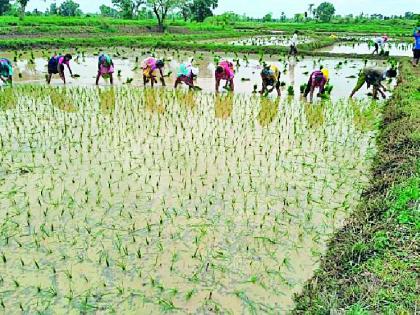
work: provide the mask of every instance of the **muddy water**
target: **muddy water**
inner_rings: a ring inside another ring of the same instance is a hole
[[[374,126],[378,116],[378,104],[362,102],[308,105],[299,102],[242,95],[219,95],[166,90],[142,90],[127,86],[110,89],[85,88],[59,89],[36,86],[18,86],[1,94],[2,108],[0,112],[0,274],[4,312],[13,312],[21,306],[26,313],[140,313],[155,314],[167,311],[183,314],[210,314],[284,313],[293,306],[292,298],[316,269],[327,240],[357,206],[361,191],[367,182],[371,155],[374,150]]]
[[[374,50],[374,45],[367,43],[340,43],[332,46],[326,47],[318,50],[324,52],[338,53],[345,54],[371,54]],[[384,50],[389,52],[390,56],[407,56],[411,57],[413,54],[412,50],[413,46],[412,44],[404,43],[390,43],[385,45]]]
[[[334,100],[348,97],[356,83],[358,73],[366,64],[362,60],[325,58],[305,58],[297,59],[293,58],[262,56],[256,56],[214,55],[206,53],[198,53],[194,54],[186,52],[158,51],[153,54],[167,60],[166,73],[173,73],[166,80],[169,88],[171,89],[180,63],[194,57],[196,66],[201,70],[196,84],[207,92],[214,91],[215,86],[214,77],[215,59],[226,58],[233,61],[238,58],[236,69],[235,88],[237,93],[251,94],[256,84],[259,90],[261,86],[260,72],[262,68],[261,64],[264,62],[277,65],[281,71],[281,81],[285,83],[282,88],[283,98],[290,97],[288,90],[289,86],[293,86],[295,100],[301,99],[300,86],[308,81],[309,74],[322,65],[330,70],[330,83],[334,86],[330,97]],[[116,70],[115,79],[115,85],[126,85],[128,80],[133,80],[129,85],[139,87],[143,86],[141,70],[141,61],[147,56],[144,51],[135,50],[125,51],[120,50],[112,52]],[[35,52],[33,60],[28,52],[20,56],[15,64],[15,84],[28,83],[45,84],[45,76],[47,72],[47,57],[54,52],[50,51],[41,56],[39,52]],[[68,78],[68,86],[94,86],[97,69],[97,59],[92,52],[86,52],[83,58],[81,53],[72,63],[73,72],[81,76],[76,79]],[[367,66],[387,67],[382,61],[367,61]],[[368,92],[365,85],[356,96],[359,98],[366,98]],[[63,85],[57,74],[53,79],[52,85]],[[5,52],[1,55],[14,60],[13,53]],[[108,85],[105,81],[101,80],[101,85]]]

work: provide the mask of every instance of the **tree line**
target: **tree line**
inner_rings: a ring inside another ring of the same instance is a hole
[[[143,17],[154,17],[157,19],[159,28],[163,30],[165,20],[172,11],[177,10],[185,21],[190,20],[199,22],[203,22],[208,17],[213,16],[213,10],[217,8],[218,4],[218,0],[112,0],[113,7],[103,5],[99,8],[102,16],[129,19],[137,19]],[[73,16],[79,16],[83,14],[78,3],[72,0],[65,0],[59,7],[55,2],[50,5],[50,7],[44,14],[50,15]],[[0,0],[0,15],[15,15],[17,11],[19,15],[23,20],[29,0]],[[36,10],[35,14],[39,13]]]
[[[207,20],[215,24],[231,24],[238,21],[284,22],[288,21],[299,22],[311,21],[330,22],[332,19],[348,23],[366,20],[406,19],[419,20],[420,15],[412,12],[407,12],[402,16],[395,16],[387,17],[380,14],[365,15],[362,13],[358,16],[349,15],[342,17],[335,14],[336,10],[333,4],[329,2],[324,2],[316,6],[313,4],[309,4],[305,12],[295,14],[292,19],[288,19],[283,11],[278,19],[273,17],[273,13],[268,13],[261,19],[257,19],[239,15],[232,12],[227,12],[218,16],[213,16],[213,10],[218,7],[218,0],[112,0],[112,6],[101,5],[99,9],[101,16],[116,18],[133,19],[150,19],[155,18],[158,23],[159,30],[163,31],[166,19],[170,16],[174,18],[181,18],[186,21],[191,21],[202,22]],[[53,2],[45,12],[40,12],[36,10],[30,14],[39,15],[83,16],[83,13],[80,9],[80,5],[73,0],[66,0],[59,5]],[[0,15],[18,15],[23,19],[28,4],[30,0],[0,0]]]

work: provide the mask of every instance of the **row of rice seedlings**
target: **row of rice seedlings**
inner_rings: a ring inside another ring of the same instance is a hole
[[[140,90],[127,87],[105,90],[89,88],[60,89],[40,86],[17,86],[9,97],[10,105],[0,111],[0,279],[2,290],[0,306],[4,312],[94,312],[183,312],[270,313],[283,311],[292,307],[292,297],[312,274],[330,234],[338,228],[356,205],[366,181],[374,143],[375,127],[365,122],[377,118],[375,103],[326,102],[315,106],[303,106],[298,102],[239,95],[216,95],[182,91]]]

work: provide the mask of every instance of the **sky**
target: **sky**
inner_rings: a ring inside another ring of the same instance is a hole
[[[287,16],[292,16],[296,13],[303,13],[308,8],[308,4],[313,3],[317,5],[325,0],[296,0],[292,1],[288,0],[259,0],[219,0],[219,6],[214,13],[219,14],[229,10],[239,14],[244,14],[254,17],[261,17],[270,12],[276,17],[280,16],[281,12],[285,12]],[[362,12],[366,14],[380,13],[384,15],[401,15],[408,11],[420,12],[417,0],[329,0],[336,8],[336,14],[344,15],[351,14],[357,15]],[[112,0],[74,0],[79,3],[82,11],[94,13],[99,11],[99,6],[103,4],[108,5],[112,4]],[[48,8],[52,0],[29,0],[28,10],[32,10],[36,8],[42,10]],[[64,0],[56,0],[58,4]]]

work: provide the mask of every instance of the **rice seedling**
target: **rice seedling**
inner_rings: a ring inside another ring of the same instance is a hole
[[[367,182],[375,135],[379,103],[364,101],[325,101],[319,104],[302,104],[293,98],[262,97],[258,95],[223,93],[218,95],[198,91],[154,89],[143,90],[127,85],[111,88],[76,87],[62,88],[18,84],[13,90],[3,90],[0,112],[0,208],[0,239],[0,280],[2,291],[0,307],[5,311],[20,309],[28,313],[141,312],[145,313],[170,312],[278,313],[287,311],[293,304],[293,296],[312,275],[330,235],[340,227],[360,198],[361,190]]]

